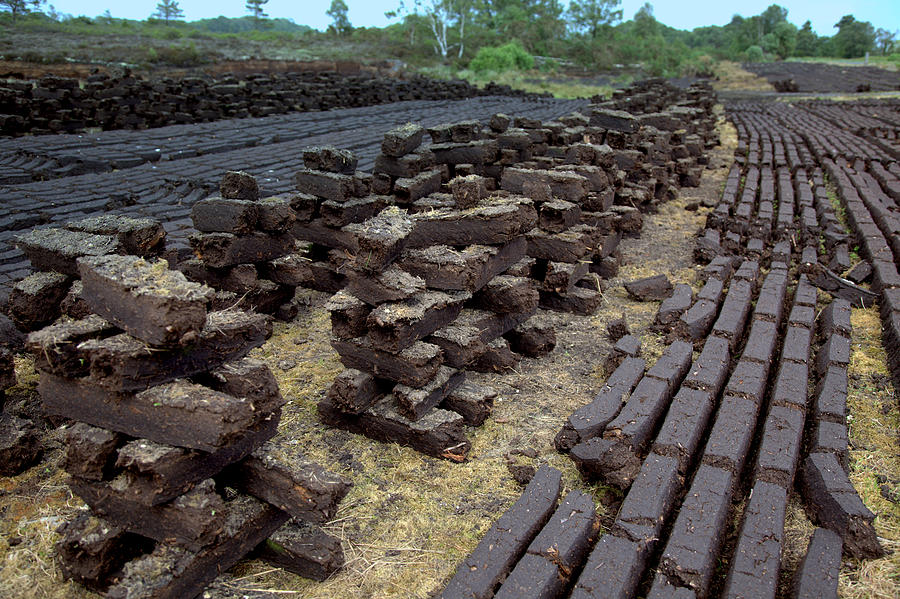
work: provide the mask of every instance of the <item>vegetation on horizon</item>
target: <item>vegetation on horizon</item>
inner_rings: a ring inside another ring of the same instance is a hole
[[[339,54],[342,45],[347,58],[365,55],[401,60],[417,68],[447,66],[454,70],[468,69],[482,78],[508,71],[528,69],[521,55],[526,54],[546,71],[560,66],[579,67],[592,71],[635,71],[654,76],[711,74],[717,60],[758,61],[805,57],[855,58],[876,50],[900,64],[896,34],[846,15],[835,25],[839,31],[832,37],[816,35],[808,19],[799,28],[788,20],[788,10],[774,3],[757,16],[745,17],[736,14],[727,25],[698,27],[689,32],[672,28],[655,19],[651,3],[645,3],[630,20],[622,21],[621,0],[570,0],[567,8],[558,0],[400,0],[398,8],[385,14],[395,22],[384,28],[351,26],[346,0],[332,0],[327,14],[333,21],[325,33],[283,18],[269,18],[262,8],[268,0],[245,0],[250,16],[236,19],[222,17],[185,22],[177,0],[160,0],[153,15],[145,21],[112,18],[109,14],[94,18],[61,15],[51,5],[46,13],[40,11],[45,0],[0,0],[0,24],[21,31],[83,35],[138,35],[171,41],[174,47],[181,38],[214,40],[225,35],[257,41],[269,41],[297,49],[297,53],[313,57],[326,53]],[[207,62],[218,57],[206,56]]]

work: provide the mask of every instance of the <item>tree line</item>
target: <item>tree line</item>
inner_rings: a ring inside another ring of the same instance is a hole
[[[572,63],[596,70],[639,65],[649,74],[673,76],[707,71],[716,60],[758,61],[803,56],[856,58],[872,51],[887,55],[895,50],[897,34],[847,15],[834,25],[838,32],[831,36],[816,35],[808,19],[799,27],[788,19],[788,10],[774,3],[758,15],[747,17],[736,14],[727,25],[698,27],[690,31],[674,29],[656,20],[651,3],[645,3],[632,18],[625,21],[620,0],[529,0],[400,0],[395,9],[385,13],[391,22],[386,28],[354,27],[349,19],[346,0],[333,0],[326,13],[332,23],[324,34],[286,19],[269,19],[264,7],[268,0],[244,0],[248,16],[242,19],[219,18],[182,23],[183,13],[178,0],[159,0],[151,20],[216,33],[240,33],[248,30],[267,29],[303,36],[334,36],[377,45],[385,58],[399,58],[415,64],[444,63],[457,67],[535,64],[522,56],[537,57],[538,66]],[[40,11],[45,0],[0,0],[0,5],[14,19],[26,13]]]

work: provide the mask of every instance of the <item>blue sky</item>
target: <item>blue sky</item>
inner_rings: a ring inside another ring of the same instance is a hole
[[[900,0],[859,0],[849,3],[845,0],[784,0],[776,3],[789,10],[788,19],[799,26],[808,18],[818,35],[832,35],[837,31],[832,27],[843,15],[851,13],[859,20],[872,22],[874,26],[894,31],[900,30]],[[651,1],[656,19],[667,25],[681,29],[691,29],[698,26],[727,24],[735,13],[747,17],[761,13],[773,0],[748,0],[738,3],[708,0]],[[108,9],[114,17],[143,19],[154,12],[157,0],[142,0],[120,4],[107,0],[48,0],[59,12],[77,15],[97,16]],[[325,14],[332,0],[270,0],[264,7],[271,17],[285,17],[324,31],[330,20]],[[184,11],[187,20],[219,16],[237,17],[247,14],[244,8],[244,0],[180,0],[179,4]],[[354,26],[383,26],[389,23],[383,12],[397,8],[400,0],[345,0],[349,8],[349,19]],[[626,20],[630,19],[643,4],[645,0],[623,0],[621,6]]]

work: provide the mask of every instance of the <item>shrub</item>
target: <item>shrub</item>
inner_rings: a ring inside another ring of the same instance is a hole
[[[490,71],[499,72],[514,70],[527,70],[534,67],[534,58],[516,40],[498,47],[481,47],[474,58],[470,61],[469,68],[477,73],[482,73]]]
[[[762,48],[758,45],[754,45],[747,48],[745,52],[747,61],[750,62],[762,62],[764,59],[764,53]]]

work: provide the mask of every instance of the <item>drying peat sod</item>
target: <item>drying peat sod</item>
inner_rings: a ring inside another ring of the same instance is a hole
[[[75,572],[103,595],[129,597],[501,597],[789,597],[793,596],[894,597],[898,590],[900,534],[897,380],[899,376],[897,102],[743,103],[714,109],[706,87],[681,92],[653,82],[629,88],[603,105],[489,97],[450,105],[423,121],[426,103],[350,110],[331,143],[322,120],[275,115],[258,121],[254,135],[285,128],[279,140],[250,142],[251,128],[192,156],[173,152],[190,144],[170,135],[167,160],[107,168],[129,145],[114,134],[104,146],[84,144],[81,163],[65,159],[50,137],[29,138],[30,162],[7,160],[9,177],[0,194],[56,203],[61,184],[87,191],[74,218],[55,211],[39,230],[17,215],[18,250],[4,259],[11,280],[38,271],[9,289],[10,314],[21,327],[34,330],[24,349],[3,356],[16,372],[4,402],[4,451],[35,465],[0,480],[0,592],[11,597],[97,597],[62,574]],[[136,201],[112,205],[113,219],[92,221],[92,197],[131,180]],[[125,536],[61,526],[84,512],[86,505]],[[230,417],[219,420],[200,398],[234,402]],[[111,242],[93,258],[79,241]],[[94,464],[82,448],[102,448],[108,461]],[[67,315],[49,334],[44,326],[57,310]],[[87,165],[83,174],[58,170],[67,164]],[[216,576],[216,563],[237,564]]]

